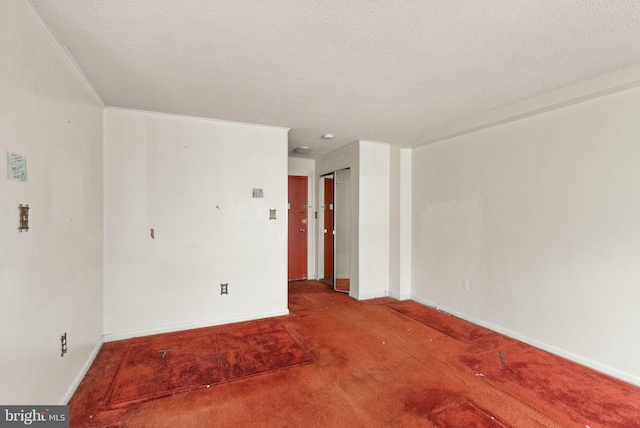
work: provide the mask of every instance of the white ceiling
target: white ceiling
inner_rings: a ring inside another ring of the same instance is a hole
[[[636,0],[317,0],[30,0],[86,75],[106,105],[291,128],[289,147],[310,146],[314,159],[358,139],[364,139],[408,146],[422,143],[426,134],[456,122],[640,62],[640,1]],[[335,140],[321,140],[324,133],[334,133]]]

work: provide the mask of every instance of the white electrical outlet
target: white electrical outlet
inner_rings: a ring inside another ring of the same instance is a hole
[[[469,281],[467,279],[463,279],[462,282],[462,286],[463,290],[469,291]]]

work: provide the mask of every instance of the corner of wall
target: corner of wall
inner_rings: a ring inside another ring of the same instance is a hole
[[[88,356],[85,362],[80,369],[78,373],[73,380],[66,391],[59,403],[61,405],[67,405],[73,396],[78,387],[88,372],[101,349],[105,341],[105,336],[103,335]]]
[[[94,99],[97,102],[104,107],[105,103],[95,89],[80,67],[43,18],[35,6],[28,0],[20,0],[20,1],[42,32],[58,52],[70,69],[78,78],[86,89]]]

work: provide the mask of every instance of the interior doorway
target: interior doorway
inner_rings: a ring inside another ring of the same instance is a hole
[[[324,177],[324,199],[323,203],[324,221],[323,229],[324,259],[324,274],[321,281],[333,286],[334,284],[334,266],[334,216],[334,179],[333,174]]]
[[[307,253],[308,241],[308,177],[304,176],[288,176],[288,280],[306,280],[308,275],[307,271],[308,259]]]
[[[351,234],[352,214],[350,169],[347,168],[320,176],[319,187],[319,222],[321,226],[318,243],[318,277],[320,281],[330,286],[336,291],[348,293],[350,289],[351,265]]]

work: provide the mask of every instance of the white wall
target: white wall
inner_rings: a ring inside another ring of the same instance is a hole
[[[349,279],[351,274],[351,251],[352,203],[353,197],[351,193],[352,189],[351,182],[351,169],[343,169],[336,171],[334,179],[335,186],[334,201],[334,226],[336,233],[334,244],[335,248],[334,270],[336,279]]]
[[[389,263],[389,295],[400,300],[405,300],[411,298],[411,153],[411,149],[402,149],[396,146],[390,146],[390,187],[389,248],[390,252]]]
[[[102,325],[102,104],[93,94],[50,38],[44,27],[20,1],[3,1],[0,16],[0,84],[0,157],[0,284],[2,291],[0,302],[0,404],[64,404],[69,398],[101,343]],[[8,181],[6,167],[7,151],[17,152],[27,157],[28,182]],[[30,205],[30,231],[18,233],[18,207],[21,203]],[[68,352],[62,358],[60,336],[67,332]]]
[[[109,108],[105,110],[105,328],[106,340],[278,315],[287,314],[287,129]],[[252,198],[252,188],[263,188],[264,198]],[[229,295],[220,295],[220,283],[229,283]],[[277,209],[277,220],[269,220],[269,209]],[[149,235],[153,227],[155,240]]]
[[[389,295],[395,299],[404,300],[411,298],[411,149],[402,149],[397,146],[390,146],[389,193]]]
[[[390,184],[389,207],[389,295],[395,298],[399,298],[400,294],[401,258],[400,259],[401,232],[400,228],[401,204],[401,179],[400,175],[401,167],[401,149],[397,146],[390,146]]]
[[[314,215],[317,211],[315,190],[316,188],[315,160],[303,158],[288,157],[288,174],[296,176],[304,176],[308,177],[308,200],[307,204],[310,205],[308,212],[308,222],[307,226],[308,244],[307,253],[308,257],[307,276],[310,279],[317,279],[316,264],[316,234],[317,220]]]
[[[412,294],[415,299],[434,305],[636,384],[640,384],[640,344],[638,340],[640,289],[640,184],[640,143],[640,88],[635,88],[480,131],[414,150],[412,154],[413,252]],[[462,279],[469,279],[469,291],[462,290]]]
[[[367,299],[389,295],[390,237],[389,233],[390,227],[390,148],[389,144],[360,140],[359,197],[359,228],[360,288],[359,299]]]

